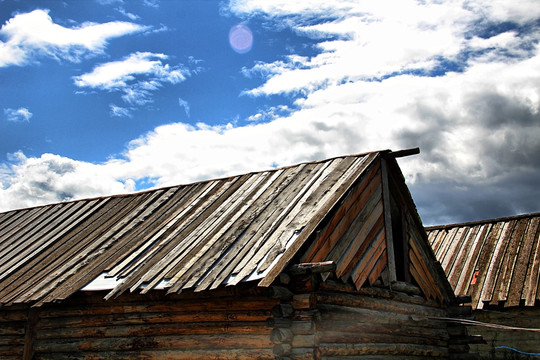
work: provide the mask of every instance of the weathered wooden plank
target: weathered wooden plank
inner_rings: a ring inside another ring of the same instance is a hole
[[[398,314],[406,316],[427,317],[445,317],[448,312],[444,309],[431,306],[430,301],[425,299],[412,299],[411,296],[391,294],[387,291],[392,297],[383,298],[374,296],[374,294],[359,295],[355,294],[321,292],[317,294],[317,302],[319,310],[325,312],[345,313],[349,312],[361,315],[373,314],[373,316],[379,315],[384,317],[391,313],[393,318],[399,319]],[[426,326],[440,326],[433,322],[425,323]],[[387,314],[382,316],[379,312]]]
[[[355,252],[363,241],[366,234],[371,229],[367,229],[374,224],[373,223],[377,216],[373,213],[382,212],[382,192],[380,183],[372,182],[374,186],[370,186],[364,190],[362,195],[359,200],[346,216],[352,218],[348,222],[348,226],[342,234],[331,234],[331,237],[339,236],[339,240],[330,241],[336,244],[326,254],[321,251],[322,255],[326,255],[325,258],[338,264],[338,273],[340,277],[344,271],[344,267],[348,265]],[[324,247],[322,250],[326,250]]]
[[[271,204],[273,203],[283,187],[293,179],[281,170],[273,173],[260,193],[256,197],[251,205],[251,209],[246,215],[239,219],[239,223],[231,233],[226,241],[229,247],[220,260],[210,270],[203,281],[198,286],[197,291],[204,289],[215,289],[224,283],[236,266],[243,258],[242,254],[248,251],[247,244],[252,240],[256,233],[260,232],[269,217],[264,216],[270,211]]]
[[[393,220],[391,214],[390,191],[389,180],[386,159],[382,158],[381,161],[382,190],[383,204],[384,220],[385,232],[386,248],[388,272],[389,281],[393,282],[397,280],[395,260],[394,243],[394,237],[392,228]],[[396,220],[400,221],[401,219]]]
[[[206,299],[173,300],[169,301],[147,300],[141,299],[140,302],[130,303],[113,303],[105,302],[99,305],[95,304],[87,305],[88,304],[72,305],[68,308],[61,306],[43,309],[40,314],[41,319],[59,317],[90,317],[95,315],[120,314],[162,313],[179,312],[192,312],[196,313],[200,311],[207,312],[228,312],[255,310],[265,309],[270,310],[278,301],[265,297],[254,297],[244,296],[240,302],[237,297],[221,297]]]
[[[514,222],[514,229],[513,229],[509,239],[505,255],[501,262],[499,274],[496,285],[495,285],[491,304],[497,304],[501,301],[506,301],[509,296],[509,291],[514,271],[517,264],[516,261],[518,257],[518,249],[522,247],[522,243],[528,222],[527,218]],[[518,293],[521,293],[521,289],[519,289]]]
[[[316,214],[325,204],[332,191],[332,187],[340,182],[340,176],[346,177],[347,170],[350,169],[351,165],[357,159],[346,158],[333,160],[308,187],[302,192],[302,196],[298,197],[299,201],[283,221],[284,226],[270,237],[267,242],[269,244],[276,244],[269,249],[268,256],[264,256],[257,269],[258,274],[264,272],[273,262],[276,258],[285,251],[290,240],[297,234],[300,236],[299,230],[303,229],[310,220],[313,214]]]
[[[457,257],[460,252],[463,245],[465,239],[471,227],[460,227],[450,245],[448,249],[444,258],[438,258],[439,262],[440,262],[443,269],[451,269]]]
[[[366,205],[367,210],[365,214],[363,212],[358,216],[358,220],[362,226],[358,230],[355,234],[351,234],[352,238],[348,241],[349,245],[338,260],[338,267],[336,273],[338,276],[345,280],[350,276],[353,270],[357,266],[368,246],[379,233],[384,233],[383,225],[384,223],[382,200],[379,197],[379,201],[369,207]],[[348,236],[342,241],[347,241]]]
[[[197,360],[201,359],[210,360],[251,360],[255,359],[262,360],[273,360],[274,356],[271,349],[243,349],[239,348],[237,349],[217,349],[195,350],[162,349],[130,351],[121,351],[107,352],[103,351],[83,352],[74,352],[38,353],[35,357],[36,360],[86,360],[105,359],[126,360],[169,360],[173,359],[178,360]]]
[[[490,224],[480,226],[480,227],[471,246],[471,250],[470,254],[463,265],[460,277],[459,278],[457,287],[455,289],[455,293],[459,295],[470,295],[472,298],[472,291],[471,287],[473,278],[477,269],[477,267],[485,241],[492,228],[492,224]]]
[[[459,230],[459,227],[455,227],[453,228],[452,228],[445,234],[444,241],[442,241],[436,252],[436,257],[439,259],[443,259],[446,255],[448,251],[448,250],[456,236]]]
[[[41,215],[49,210],[50,206],[46,207],[38,207],[26,210],[16,211],[10,212],[14,214],[7,219],[2,222],[0,229],[0,247],[1,245],[0,251],[3,252],[5,247],[17,239],[17,236],[14,236],[18,231],[27,227],[29,223],[34,223],[35,219]]]
[[[342,238],[351,225],[355,218],[351,213],[358,214],[365,203],[370,196],[365,194],[373,191],[376,186],[374,179],[379,174],[380,166],[379,162],[376,162],[371,165],[371,169],[366,169],[365,173],[362,177],[360,183],[352,188],[347,196],[341,204],[333,217],[321,232],[317,238],[307,250],[300,261],[307,262],[318,262],[323,260],[327,254],[329,254],[337,241]]]
[[[535,301],[540,293],[540,289],[537,288],[540,284],[540,226],[538,220],[533,223],[531,223],[530,232],[531,235],[534,240],[532,247],[533,250],[530,255],[525,284],[522,295],[525,300],[525,306],[534,306]],[[536,231],[534,225],[536,223]]]
[[[477,226],[473,226],[466,234],[465,238],[463,240],[463,244],[459,251],[459,253],[454,262],[450,265],[450,269],[442,267],[448,275],[448,279],[453,289],[456,290],[460,277],[464,271],[464,266],[469,260],[471,256],[470,252],[473,247],[477,235],[480,229],[481,228]]]
[[[6,271],[12,269],[15,262],[19,259],[24,258],[24,255],[31,252],[40,246],[41,242],[36,240],[41,236],[48,235],[51,230],[55,229],[55,225],[59,225],[60,229],[67,225],[65,224],[56,224],[57,217],[66,216],[65,213],[70,214],[74,211],[77,211],[83,204],[82,202],[74,205],[71,203],[63,206],[59,205],[54,206],[52,210],[41,217],[40,221],[25,231],[21,233],[19,238],[15,238],[10,244],[0,249],[0,271],[0,282],[11,273]]]
[[[259,263],[263,258],[268,257],[269,253],[279,240],[278,246],[280,249],[285,245],[281,243],[289,240],[294,232],[301,228],[292,228],[290,223],[295,215],[300,211],[301,205],[311,193],[314,184],[318,181],[330,164],[325,164],[319,164],[314,168],[309,170],[314,172],[308,176],[303,176],[301,183],[295,184],[294,188],[287,187],[286,190],[290,199],[285,205],[264,235],[259,238],[260,240],[250,250],[245,261],[240,262],[234,270],[235,278],[228,282],[231,285],[235,285],[258,269]]]
[[[253,258],[267,242],[268,237],[277,230],[292,207],[296,203],[298,194],[308,183],[310,177],[317,176],[323,167],[322,164],[307,164],[292,170],[299,170],[292,172],[287,168],[287,176],[279,184],[272,195],[275,196],[271,206],[262,214],[266,219],[257,227],[252,227],[246,235],[248,240],[240,252],[231,265],[228,272],[236,278],[228,283],[234,285],[241,281],[242,271],[246,274],[254,270],[256,266]],[[252,263],[250,271],[246,268]]]
[[[288,262],[317,227],[332,207],[346,194],[348,189],[353,185],[363,172],[379,155],[372,153],[357,161],[358,165],[349,168],[342,178],[342,181],[338,181],[326,194],[327,199],[322,199],[321,204],[324,200],[324,206],[315,213],[309,215],[310,220],[302,233],[286,251],[265,277],[259,284],[259,286],[269,286],[275,278],[283,269]]]
[[[486,275],[486,279],[480,297],[483,302],[491,302],[495,290],[495,286],[501,271],[501,263],[507,248],[508,243],[510,239],[515,226],[516,221],[515,220],[504,223],[502,231],[496,242],[495,247],[493,252]]]
[[[249,335],[270,335],[271,329],[265,323],[259,322],[239,322],[224,321],[220,322],[200,322],[178,323],[162,323],[117,325],[113,322],[112,324],[104,326],[89,326],[85,327],[75,326],[68,328],[63,327],[49,328],[39,333],[39,337],[41,341],[49,339],[75,339],[98,338],[120,338],[143,337],[168,336],[179,335],[215,335],[226,334]]]
[[[67,234],[50,246],[47,250],[40,253],[33,261],[26,264],[13,274],[11,284],[6,281],[3,282],[2,294],[13,297],[29,288],[35,286],[42,281],[44,277],[56,271],[61,267],[67,268],[71,259],[72,259],[82,252],[86,251],[86,247],[97,237],[107,223],[112,224],[124,214],[124,210],[130,207],[120,198],[113,198],[98,211],[102,214],[99,214],[86,220],[75,230]]]
[[[383,250],[381,254],[378,258],[376,262],[373,266],[373,268],[369,275],[368,280],[370,285],[373,285],[382,274],[384,269],[387,269],[387,260],[386,262],[387,256],[386,249],[383,249]]]
[[[440,290],[444,288],[440,282],[436,280],[437,273],[435,266],[432,260],[434,256],[428,253],[432,250],[422,248],[422,239],[419,238],[413,228],[411,228],[409,234],[409,244],[410,250],[409,255],[414,254],[418,262],[418,267],[416,269],[420,271],[420,275],[425,279],[427,286],[432,290],[428,291],[433,294],[438,299],[441,301],[445,298]]]
[[[199,252],[202,256],[192,258],[191,263],[191,270],[184,275],[186,283],[183,288],[189,288],[197,286],[196,291],[206,290],[213,280],[213,278],[208,279],[208,282],[199,284],[209,270],[214,268],[216,263],[227,253],[230,247],[243,233],[249,225],[253,217],[258,216],[258,213],[253,213],[252,205],[257,201],[271,183],[273,177],[266,173],[251,186],[239,199],[236,205],[230,207],[232,216],[226,223],[216,225],[221,230],[209,240]]]
[[[133,351],[151,349],[212,350],[245,349],[272,348],[273,344],[268,335],[258,335],[250,334],[246,335],[236,334],[222,334],[218,335],[186,335],[143,337],[132,337],[120,339],[112,338],[63,339],[47,339],[47,341],[36,340],[35,346],[35,353],[48,353],[76,351],[83,351],[87,352],[98,351]]]
[[[434,290],[432,285],[429,280],[429,275],[425,271],[420,261],[416,252],[412,248],[409,255],[410,263],[409,270],[412,276],[418,284],[422,291],[426,297],[434,299],[436,298],[436,294]]]
[[[385,231],[381,231],[375,239],[373,239],[370,245],[366,250],[363,257],[359,261],[357,265],[354,269],[351,274],[353,281],[358,289],[363,285],[365,281],[369,276],[378,259],[383,253],[386,249],[386,254],[388,254],[388,250],[386,247],[387,243],[385,242],[386,236]]]
[[[222,193],[230,186],[230,182],[237,178],[220,181],[200,183],[195,186],[187,188],[187,192],[178,200],[179,206],[174,208],[171,212],[171,217],[168,223],[164,224],[151,238],[134,246],[134,251],[110,270],[109,276],[120,276],[125,277],[132,274],[136,271],[141,271],[137,276],[144,274],[151,277],[157,274],[160,269],[165,273],[175,266],[174,260],[180,261],[185,255],[184,251],[191,245],[190,236],[200,223],[208,217],[209,208]],[[141,251],[148,251],[150,256],[159,251],[163,255],[157,263],[154,269],[146,272],[140,270],[145,265],[147,270],[151,266],[140,259],[136,260]]]
[[[251,322],[264,324],[267,318],[271,316],[271,312],[266,310],[236,310],[229,313],[225,311],[218,311],[180,312],[176,311],[156,313],[124,313],[102,314],[93,316],[77,317],[47,317],[41,318],[36,327],[39,332],[54,329],[59,329],[93,327],[122,326],[161,324],[160,326],[169,326],[165,324],[209,323],[218,323],[229,322],[231,326],[237,322]]]
[[[143,283],[151,282],[152,286],[160,282],[167,271],[163,267],[163,263],[169,261],[171,253],[165,250],[173,247],[176,244],[163,239],[159,245],[155,246],[135,263],[131,265],[132,269],[125,270],[124,273],[127,277],[119,287],[106,296],[109,298],[116,290],[117,294],[128,289],[132,292],[136,291]],[[212,209],[198,226],[193,228],[196,234],[193,242],[186,239],[185,244],[189,244],[186,251],[180,256],[176,253],[177,257],[177,261],[189,261],[189,258],[196,255],[197,249],[202,246],[202,242],[210,238],[216,229],[214,221],[224,214],[223,210],[228,201],[232,201],[230,195],[235,193],[237,189],[243,186],[240,178],[223,192],[219,196],[226,196],[224,204],[213,200],[213,204],[207,209]],[[152,287],[147,286],[142,292],[152,290]],[[163,259],[165,255],[168,259]],[[191,232],[190,236],[195,234]],[[169,264],[169,268],[173,265]],[[196,238],[200,235],[199,239]]]
[[[122,241],[124,236],[128,234],[134,229],[140,230],[139,226],[153,213],[154,209],[162,204],[175,189],[162,189],[150,193],[147,197],[141,198],[136,208],[99,238],[99,248],[86,256],[85,261],[80,261],[73,263],[70,267],[69,271],[65,272],[54,284],[43,289],[33,297],[38,301],[36,305],[38,306],[45,302],[64,299],[88,283],[103,272],[104,268],[111,263],[105,263],[109,259],[118,260],[118,251],[122,250],[123,254],[130,251],[133,244],[126,241]],[[80,270],[85,267],[84,273]],[[80,276],[71,276],[77,273]]]
[[[158,227],[160,229],[139,246],[134,247],[132,251],[122,256],[122,258],[109,265],[104,271],[108,273],[107,277],[126,277],[131,271],[139,262],[135,261],[144,253],[147,257],[160,248],[164,240],[161,240],[160,245],[154,245],[161,238],[167,238],[166,234],[171,231],[174,226],[182,226],[181,221],[186,210],[190,205],[193,197],[193,193],[198,194],[207,191],[215,182],[209,183],[200,183],[193,186],[185,186],[180,188],[174,195],[169,202],[173,204],[165,211],[166,220],[162,220]]]
[[[340,277],[345,280],[351,277],[352,272],[358,264],[360,260],[364,255],[366,250],[371,243],[371,240],[376,239],[382,231],[384,237],[384,230],[383,226],[384,222],[384,218],[381,211],[375,223],[371,227],[371,229],[368,234],[364,236],[364,240],[359,246],[353,255],[349,262],[347,266],[343,268],[343,273]],[[358,235],[363,237],[363,232]]]
[[[94,212],[103,206],[109,199],[101,200],[102,199],[85,202],[81,202],[81,206],[73,209],[75,213],[67,212],[66,211],[65,216],[70,218],[69,222],[64,220],[63,224],[58,226],[58,231],[50,231],[45,241],[36,241],[36,245],[28,247],[20,257],[16,259],[17,263],[9,262],[5,265],[10,268],[6,272],[10,274],[30,261],[41,254],[43,251],[47,251],[48,247],[69,231],[77,226]],[[33,294],[41,288],[34,283],[32,289],[25,292],[24,296],[19,295],[17,301],[21,302],[31,298]],[[12,301],[12,298],[3,297],[0,301],[3,303]]]
[[[476,266],[476,271],[478,271],[479,277],[476,283],[471,285],[469,289],[470,293],[466,294],[472,296],[472,308],[482,308],[482,303],[481,294],[487,275],[493,251],[503,228],[503,223],[495,223],[485,240]]]
[[[321,343],[319,348],[323,356],[351,356],[382,355],[387,357],[393,355],[405,356],[412,355],[433,358],[446,358],[448,354],[447,348],[443,347],[413,344],[398,344],[391,342],[387,343],[365,343],[343,344]]]
[[[521,302],[523,290],[525,286],[525,278],[529,264],[529,259],[531,252],[534,239],[532,235],[531,228],[534,227],[533,222],[536,221],[536,226],[538,226],[538,222],[540,218],[526,218],[519,221],[518,226],[519,228],[521,241],[520,245],[516,250],[516,255],[515,262],[513,265],[512,274],[511,278],[507,280],[507,285],[506,289],[507,295],[505,306],[511,307],[518,306]]]

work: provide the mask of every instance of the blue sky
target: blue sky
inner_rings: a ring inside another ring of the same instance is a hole
[[[346,1],[231,0],[141,1],[100,0],[74,1],[0,1],[0,211],[78,198],[130,192],[148,188],[184,183],[340,155],[390,148],[395,150],[419,146],[422,154],[399,161],[425,224],[464,221],[539,211],[540,151],[540,8],[535,1]],[[243,41],[243,49],[234,49],[231,38]]]

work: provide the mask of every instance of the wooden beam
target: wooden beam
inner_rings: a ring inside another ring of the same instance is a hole
[[[28,312],[28,317],[27,322],[25,328],[25,336],[23,354],[23,360],[32,360],[34,353],[34,347],[33,345],[35,337],[35,330],[36,324],[38,320],[38,308],[30,308]]]
[[[290,267],[287,272],[292,275],[298,275],[310,273],[315,273],[334,272],[336,268],[336,264],[332,261],[323,261],[325,262],[305,263],[295,264]]]
[[[382,190],[383,196],[384,219],[385,223],[386,243],[388,261],[389,277],[389,281],[392,283],[397,280],[396,274],[395,261],[395,256],[393,243],[391,210],[390,197],[388,175],[386,160],[382,157],[381,159],[382,180],[383,188]]]
[[[389,152],[386,156],[389,156],[394,158],[405,157],[419,154],[420,152],[419,146],[414,148],[406,149],[393,152]]]

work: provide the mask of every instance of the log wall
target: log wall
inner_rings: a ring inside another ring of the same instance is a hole
[[[463,346],[455,341],[468,336],[463,326],[449,324],[441,318],[449,317],[449,309],[438,302],[418,295],[421,291],[414,285],[401,283],[401,291],[375,287],[366,287],[356,291],[354,285],[331,280],[315,282],[304,279],[304,283],[318,285],[312,291],[294,295],[274,308],[273,316],[267,323],[275,328],[272,331],[272,340],[275,344],[273,349],[277,359],[410,359],[466,359],[470,358]]]
[[[537,354],[540,353],[540,332],[511,330],[476,326],[469,328],[469,333],[482,335],[487,344],[471,345],[471,350],[480,354],[481,358],[486,360],[497,359],[528,359],[537,358],[505,348],[497,348],[503,346],[513,348],[522,352],[533,353]],[[504,311],[484,310],[474,311],[475,320],[486,323],[504,325],[512,327],[529,328],[540,329],[540,308],[534,307],[523,307],[521,308],[505,309]]]
[[[447,312],[435,304],[420,297],[394,293],[381,289],[366,289],[363,293],[355,294],[347,294],[331,292],[323,292],[317,295],[318,307],[321,314],[318,326],[319,347],[322,358],[348,358],[352,359],[369,358],[375,355],[388,359],[412,356],[422,358],[447,358],[449,337],[446,324],[442,322],[431,320],[430,317],[443,317]],[[369,294],[370,290],[374,293]]]
[[[278,302],[257,291],[253,294],[243,294],[240,301],[235,289],[225,289],[221,291],[212,292],[211,296],[199,295],[193,293],[165,297],[163,292],[155,292],[151,294],[123,296],[115,300],[103,301],[103,294],[79,294],[61,305],[49,305],[39,308],[30,338],[26,337],[26,347],[32,350],[25,357],[30,359],[167,359],[273,359],[272,346],[270,339],[271,328],[265,322],[271,315],[270,310]],[[3,311],[1,321],[15,321],[11,327],[3,327],[0,337],[2,359],[14,358],[21,359],[25,344],[26,314],[22,311]]]
[[[0,359],[11,360],[19,360],[23,358],[24,347],[25,341],[26,327],[28,316],[28,308],[20,306],[14,306],[7,308],[0,308]]]

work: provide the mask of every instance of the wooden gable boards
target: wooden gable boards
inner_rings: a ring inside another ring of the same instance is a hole
[[[335,275],[345,282],[351,281],[358,290],[366,284],[372,285],[378,282],[390,287],[397,282],[414,283],[420,288],[426,297],[443,301],[453,298],[453,293],[428,243],[427,238],[402,174],[392,153],[388,152],[382,154],[374,161],[370,165],[313,235],[311,241],[303,247],[302,255],[297,257],[300,263],[334,262],[336,266]]]

